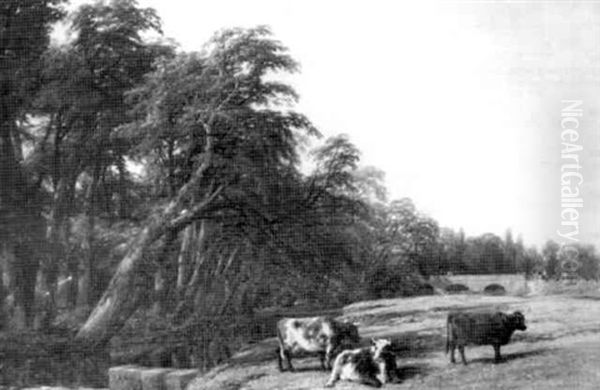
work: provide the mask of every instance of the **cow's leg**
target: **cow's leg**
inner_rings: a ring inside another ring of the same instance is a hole
[[[284,372],[283,361],[286,357],[284,349],[281,347],[280,346],[277,352],[278,362],[278,368],[280,372]]]
[[[458,347],[461,357],[463,364],[466,365],[468,364],[465,357],[464,349],[464,345],[459,345]]]
[[[289,350],[285,350],[285,355],[287,362],[289,370],[290,371],[295,371],[295,370],[292,364],[291,357],[291,353]]]
[[[329,379],[326,385],[326,387],[333,387],[335,384],[340,378],[341,373],[343,365],[343,358],[344,360],[343,354],[340,354],[336,359]]]
[[[321,367],[323,370],[327,370],[326,363],[325,364],[326,356],[326,352],[322,351],[318,353],[320,354],[319,355],[321,366]]]
[[[395,361],[395,357],[392,357],[390,361],[386,361],[383,366],[383,371],[384,369],[385,374],[383,378],[379,378],[383,384],[390,383],[396,383],[400,381],[398,372],[398,368]]]
[[[325,355],[325,367],[328,371],[332,369],[332,362],[335,348],[332,343],[329,343],[326,348]]]
[[[450,359],[451,363],[456,363],[455,356],[455,354],[456,344],[452,342],[450,345]]]
[[[384,361],[380,362],[377,362],[377,367],[379,372],[376,376],[379,381],[384,384],[388,382],[389,382],[389,369],[387,363]]]
[[[393,367],[389,372],[388,375],[388,379],[389,383],[398,383],[402,380],[401,379],[399,375],[398,369],[397,367]]]
[[[494,350],[495,354],[495,363],[497,363],[501,362],[501,360],[500,345],[493,345]]]

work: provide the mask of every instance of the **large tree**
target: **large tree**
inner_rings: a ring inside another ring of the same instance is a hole
[[[49,32],[52,24],[63,15],[59,7],[61,0],[5,0],[0,5],[0,184],[0,240],[6,244],[14,259],[10,265],[17,304],[23,308],[27,325],[31,325],[33,318],[34,290],[40,255],[44,246],[45,222],[42,215],[43,192],[37,177],[30,175],[24,161],[23,144],[25,134],[23,130],[32,101],[32,97],[39,86],[38,81],[41,68],[41,58],[49,43]]]
[[[127,120],[127,106],[124,94],[143,80],[143,76],[150,71],[157,57],[171,54],[171,47],[158,43],[148,43],[141,35],[149,32],[160,33],[160,23],[155,11],[149,8],[139,8],[134,0],[113,0],[83,5],[71,15],[70,39],[62,45],[53,47],[46,52],[41,90],[35,102],[36,114],[47,119],[31,157],[52,194],[48,215],[48,241],[52,243],[43,272],[46,287],[52,294],[56,286],[59,261],[70,258],[67,265],[73,286],[80,285],[78,303],[85,305],[95,303],[102,291],[100,266],[102,259],[97,258],[97,234],[99,218],[112,222],[131,216],[128,198],[131,183],[126,166],[126,158],[132,146],[131,140],[120,135],[116,129]],[[69,217],[78,216],[79,225],[86,233],[80,241],[79,257],[69,255]],[[75,303],[77,291],[73,289],[69,302]],[[83,270],[83,280],[79,283],[79,267]]]
[[[175,238],[179,232],[195,221],[209,219],[231,204],[230,197],[244,197],[235,193],[242,186],[253,186],[255,190],[275,184],[272,174],[288,169],[297,163],[296,146],[296,131],[314,133],[314,129],[306,118],[280,103],[292,103],[297,97],[289,85],[266,78],[274,73],[295,71],[297,66],[280,43],[272,39],[268,28],[260,27],[248,30],[236,29],[223,31],[211,40],[204,54],[182,54],[159,65],[157,70],[146,78],[146,82],[132,93],[132,98],[137,104],[137,121],[122,130],[140,140],[140,158],[149,163],[167,182],[165,196],[138,236],[132,242],[102,298],[77,336],[100,344],[108,341],[138,306],[140,294],[147,282],[142,279],[149,276],[144,270],[154,257],[152,253],[162,253],[161,249]]]
[[[126,191],[124,187],[126,180],[125,156],[130,146],[130,140],[121,136],[115,131],[117,127],[125,122],[128,107],[125,103],[125,93],[142,81],[144,75],[152,69],[152,64],[158,55],[168,53],[168,49],[160,45],[148,45],[142,38],[142,34],[152,32],[160,32],[160,20],[152,8],[139,8],[135,0],[113,0],[108,3],[97,2],[91,5],[83,5],[73,16],[73,28],[78,34],[72,45],[74,53],[80,59],[82,67],[79,73],[83,79],[76,82],[89,86],[84,100],[87,105],[80,123],[88,141],[78,147],[84,147],[86,172],[89,179],[86,186],[85,211],[87,218],[87,236],[84,242],[83,281],[79,301],[84,304],[95,304],[101,292],[96,276],[98,267],[94,248],[96,219],[102,211],[101,189],[106,188],[114,172],[118,174],[116,194],[122,201],[118,210],[122,217],[126,214],[126,208],[122,207]]]
[[[560,278],[561,274],[559,259],[559,255],[560,245],[552,240],[548,240],[544,245],[542,249],[542,255],[544,259],[545,264],[545,268],[544,272],[546,278],[551,279],[556,279]]]

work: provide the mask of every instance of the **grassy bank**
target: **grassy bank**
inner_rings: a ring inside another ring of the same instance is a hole
[[[374,337],[392,337],[397,349],[402,382],[385,386],[394,389],[596,389],[600,376],[595,368],[600,364],[600,326],[597,321],[600,316],[600,301],[593,297],[562,295],[549,295],[526,298],[505,296],[495,297],[466,294],[447,296],[434,296],[361,302],[345,307],[342,317],[358,324],[363,339]],[[306,358],[298,361],[296,373],[278,373],[275,361],[276,343],[274,339],[267,339],[237,354],[231,363],[217,368],[194,382],[191,389],[262,389],[266,390],[285,389],[320,389],[325,383],[329,374],[319,370],[318,359]],[[449,364],[444,351],[445,318],[448,310],[456,308],[496,308],[509,311],[521,310],[527,318],[528,331],[515,333],[511,344],[503,348],[504,363],[494,365],[492,347],[467,347],[468,367]],[[357,384],[341,382],[335,387],[341,389],[361,389],[366,387]]]

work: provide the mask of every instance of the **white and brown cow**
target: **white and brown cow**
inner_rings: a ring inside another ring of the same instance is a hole
[[[337,321],[329,317],[320,316],[307,318],[284,318],[277,322],[277,335],[279,343],[278,358],[278,366],[280,371],[284,371],[283,362],[285,358],[290,371],[294,370],[291,360],[292,355],[303,354],[317,354],[320,358],[323,369],[331,369],[331,362],[334,356],[341,351],[348,348],[353,348],[360,343],[360,339],[357,327],[351,323]]]
[[[386,383],[398,381],[397,367],[395,355],[391,349],[392,345],[390,340],[386,339],[373,339],[371,347],[360,348],[352,350],[347,350],[339,354],[336,358],[330,378],[325,387],[333,387],[338,380],[344,380],[357,382],[376,387],[380,387]]]

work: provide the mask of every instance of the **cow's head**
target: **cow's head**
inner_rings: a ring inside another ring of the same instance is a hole
[[[361,339],[359,334],[358,329],[354,324],[349,324],[349,330],[347,336],[350,341],[356,345],[360,344]]]
[[[372,344],[371,349],[374,360],[381,360],[385,359],[385,355],[391,353],[392,343],[390,339],[372,339]]]
[[[357,326],[352,323],[348,322],[341,322],[339,325],[339,331],[340,335],[339,336],[342,342],[349,345],[354,346],[359,345],[361,340],[359,334]]]
[[[516,311],[512,313],[511,318],[511,322],[514,328],[518,330],[524,331],[528,328],[525,324],[525,318],[523,314],[519,311]]]

